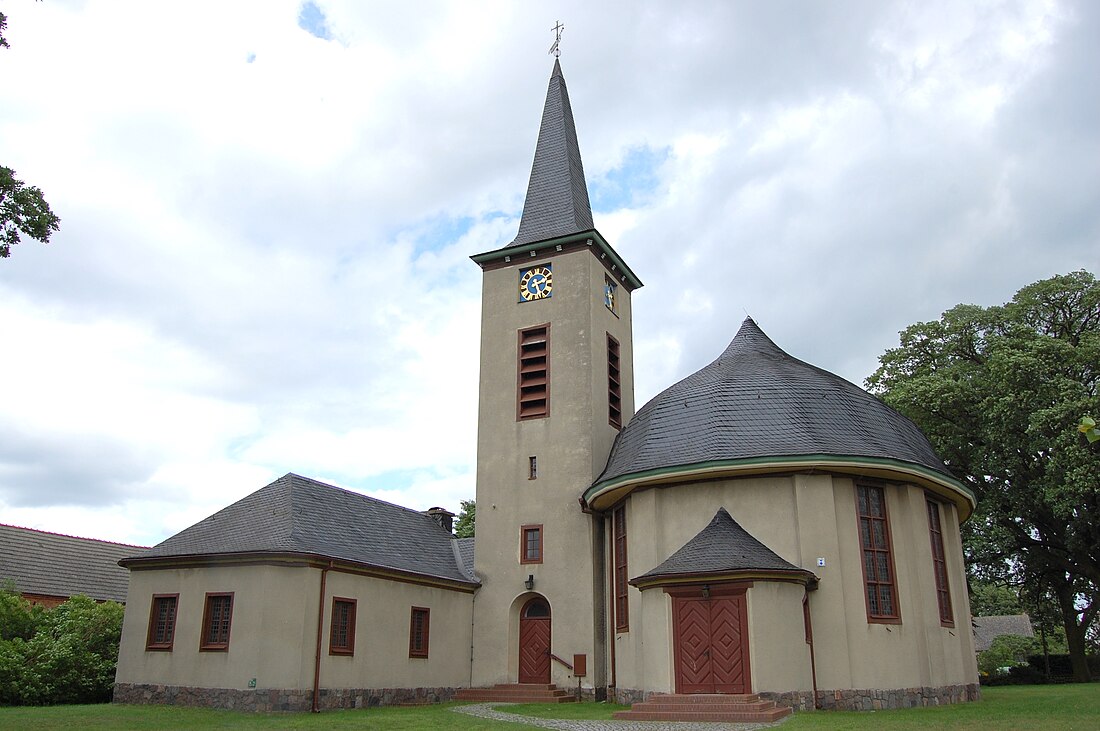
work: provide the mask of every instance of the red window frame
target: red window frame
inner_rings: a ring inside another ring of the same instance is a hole
[[[178,611],[178,603],[179,594],[153,594],[150,609],[150,617],[147,635],[146,650],[157,651],[172,651],[174,641],[174,633]]]
[[[352,598],[333,597],[332,609],[330,619],[330,655],[354,655],[355,635],[357,600]]]
[[[901,624],[901,619],[885,490],[879,485],[856,484],[857,517],[864,583],[864,592],[868,623]]]
[[[947,627],[955,626],[948,579],[943,538],[942,526],[939,503],[931,499],[926,499],[929,524],[929,530],[938,608],[941,625]]]
[[[612,520],[613,556],[614,610],[615,628],[617,632],[627,632],[629,628],[627,540],[627,532],[625,514],[625,506],[620,506],[613,511]]]
[[[410,623],[409,652],[409,658],[427,658],[429,654],[430,608],[411,606]]]
[[[520,538],[520,564],[543,564],[544,548],[543,540],[544,533],[542,524],[521,525]]]
[[[205,596],[202,629],[202,633],[200,637],[200,651],[227,651],[229,646],[234,599],[234,592],[207,592]]]

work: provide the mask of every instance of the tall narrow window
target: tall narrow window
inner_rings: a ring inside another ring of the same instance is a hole
[[[538,469],[537,456],[529,456],[529,479],[534,480],[538,478]]]
[[[228,649],[229,643],[233,603],[233,593],[207,593],[202,628],[200,650],[209,651],[224,651]]]
[[[927,500],[927,506],[933,566],[940,620],[943,626],[954,626],[954,622],[947,573],[939,504],[931,500]]]
[[[613,313],[617,313],[618,307],[617,285],[610,278],[605,276],[604,295],[604,301],[605,307]]]
[[[152,650],[171,651],[173,646],[178,600],[178,594],[153,595],[148,629],[146,650]]]
[[[521,564],[543,563],[543,525],[526,525],[521,527]]]
[[[614,586],[614,607],[616,631],[625,632],[629,629],[627,591],[627,556],[625,507],[621,506],[613,511],[613,554],[614,570],[613,574]]]
[[[620,379],[620,353],[619,342],[609,334],[607,334],[607,356],[609,424],[618,429],[622,427],[622,421],[621,384]]]
[[[411,612],[409,648],[409,657],[420,658],[427,658],[429,654],[429,629],[430,609],[421,607],[412,607]]]
[[[877,486],[857,485],[858,518],[863,562],[863,570],[868,618],[870,622],[895,623],[900,621],[897,599],[890,535],[883,488]]]
[[[549,324],[519,331],[518,354],[517,420],[546,417],[549,413]]]
[[[354,653],[356,607],[356,599],[338,598],[334,597],[332,611],[330,627],[330,655],[350,655]]]

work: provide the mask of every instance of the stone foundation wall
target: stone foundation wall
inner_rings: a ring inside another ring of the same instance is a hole
[[[980,700],[980,687],[977,683],[939,687],[923,687],[899,689],[859,689],[818,691],[817,695],[820,708],[824,710],[879,710],[940,705]],[[757,694],[762,698],[799,711],[807,711],[815,709],[812,691],[767,692],[763,691]],[[653,692],[626,688],[608,688],[609,699],[618,704],[640,703],[648,699]]]
[[[819,708],[823,710],[880,710],[942,705],[980,700],[980,686],[976,684],[936,687],[920,687],[897,689],[869,689],[819,690],[817,696]],[[810,710],[814,708],[812,691],[792,691],[783,693],[759,692],[760,697],[797,710]]]
[[[119,683],[114,686],[113,702],[131,704],[153,704],[195,706],[250,711],[308,711],[312,709],[313,690],[289,689],[264,689],[248,690]],[[382,688],[378,689],[321,689],[319,696],[319,705],[322,710],[373,707],[383,705],[407,705],[436,703],[452,700],[457,688]]]

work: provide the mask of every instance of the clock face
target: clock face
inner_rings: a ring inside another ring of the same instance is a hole
[[[552,295],[552,276],[550,264],[522,270],[519,283],[519,294],[521,301],[529,301],[548,298]]]

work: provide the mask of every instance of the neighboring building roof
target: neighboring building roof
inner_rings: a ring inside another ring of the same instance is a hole
[[[788,355],[771,341],[750,318],[746,318],[735,338],[717,360],[662,392],[639,410],[617,437],[604,472],[586,493],[588,499],[613,482],[641,473],[676,474],[715,464],[760,465],[782,457],[788,462],[858,462],[874,466],[912,466],[918,473],[961,494],[973,505],[973,496],[953,478],[922,432],[908,419],[862,389],[833,374]],[[965,518],[971,507],[959,512]]]
[[[0,524],[0,582],[11,578],[20,593],[54,597],[66,597],[82,594],[101,601],[110,600],[126,602],[129,573],[117,564],[123,557],[136,555],[144,547],[65,535],[33,529]]]
[[[1029,615],[1025,614],[1017,615],[1001,615],[973,617],[972,622],[976,653],[988,650],[996,637],[1004,635],[1012,635],[1024,637],[1034,637],[1034,632]]]
[[[364,566],[471,584],[476,583],[459,564],[452,536],[430,515],[290,473],[158,544],[140,556],[122,561],[129,568],[141,568],[144,563],[163,564],[163,559],[289,553],[346,561]]]
[[[476,580],[476,576],[474,571],[475,559],[474,547],[475,541],[473,537],[467,538],[457,538],[453,541],[461,566],[470,579]]]
[[[630,584],[643,587],[671,583],[680,578],[691,578],[693,582],[746,577],[793,580],[816,586],[817,578],[813,573],[788,562],[746,531],[723,507],[719,509],[707,526],[657,567],[642,575],[631,580]]]
[[[594,228],[591,209],[568,92],[559,63],[556,59],[550,79],[528,188],[518,234],[511,245],[525,244],[588,230]]]

